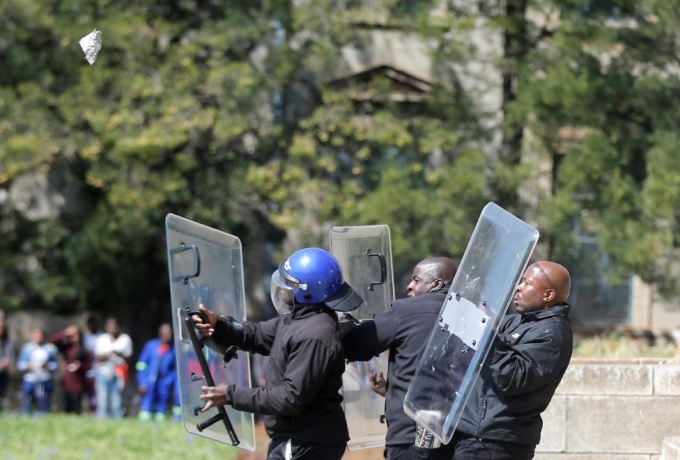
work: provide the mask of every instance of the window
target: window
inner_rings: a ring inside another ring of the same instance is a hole
[[[567,264],[572,278],[572,288],[570,298],[572,308],[571,319],[575,324],[594,325],[607,325],[628,324],[631,320],[631,295],[632,277],[619,274],[613,267],[607,253],[601,251],[596,237],[583,233],[580,220],[575,226],[575,232],[577,236],[576,249],[571,255],[570,260]]]

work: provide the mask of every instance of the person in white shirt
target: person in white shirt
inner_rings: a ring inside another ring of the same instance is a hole
[[[127,361],[133,353],[133,345],[129,336],[121,332],[117,319],[109,318],[105,324],[105,332],[98,339],[95,347],[96,365],[95,376],[96,382],[97,416],[101,418],[113,417],[118,418],[123,417],[122,406],[122,394],[128,378],[128,366]]]
[[[93,357],[96,356],[95,350],[97,341],[103,333],[99,327],[99,321],[95,315],[89,315],[86,320],[86,326],[83,337],[83,345],[88,352],[90,352]],[[95,366],[93,365],[91,369],[86,372],[85,379],[87,398],[88,413],[95,413],[96,409],[95,373]]]
[[[103,333],[99,328],[99,322],[95,316],[89,315],[86,320],[86,328],[83,335],[83,346],[94,355],[95,353],[96,343],[99,338]]]
[[[53,380],[52,373],[58,369],[57,348],[52,344],[45,341],[45,332],[39,328],[34,328],[31,333],[31,340],[22,346],[17,363],[18,370],[23,373],[22,391],[24,396],[24,412],[28,414],[32,412],[35,405],[39,413],[45,413],[49,411],[50,399],[53,389]]]

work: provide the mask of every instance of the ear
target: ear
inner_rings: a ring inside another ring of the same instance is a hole
[[[555,299],[556,295],[556,290],[554,289],[545,289],[543,293],[543,301],[546,305],[547,304],[551,302]]]
[[[433,286],[431,291],[435,291],[441,289],[444,285],[444,283],[442,279],[440,278],[436,278],[433,282]]]

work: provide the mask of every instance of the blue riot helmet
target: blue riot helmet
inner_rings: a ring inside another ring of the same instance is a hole
[[[275,307],[280,314],[289,313],[296,304],[323,304],[334,310],[344,312],[356,309],[363,303],[363,299],[344,281],[339,263],[331,253],[319,248],[305,248],[294,253],[287,259],[281,263],[278,270],[273,273],[271,280],[271,297]]]

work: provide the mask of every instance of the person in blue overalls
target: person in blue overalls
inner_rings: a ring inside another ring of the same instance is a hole
[[[160,326],[158,330],[158,338],[148,341],[143,348],[136,365],[138,390],[141,395],[139,419],[143,421],[148,421],[152,419],[159,421],[165,421],[168,403],[175,399],[176,383],[177,378],[175,353],[172,335],[172,327],[166,323]]]

